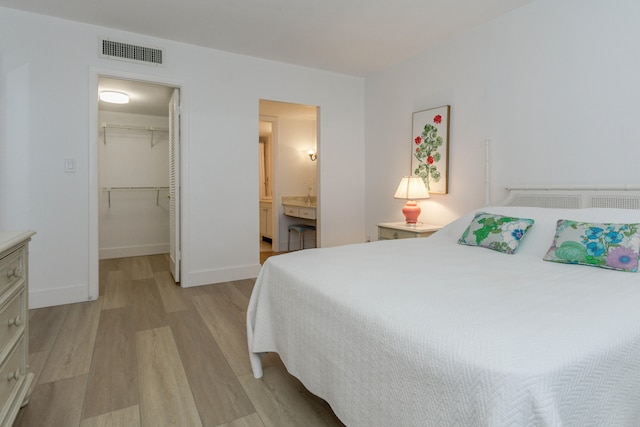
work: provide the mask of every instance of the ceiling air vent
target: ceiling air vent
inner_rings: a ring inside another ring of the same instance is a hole
[[[150,64],[159,65],[163,65],[163,51],[159,49],[119,42],[107,39],[101,39],[101,56],[108,58]]]

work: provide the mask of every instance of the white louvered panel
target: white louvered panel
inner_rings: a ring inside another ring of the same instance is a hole
[[[170,188],[169,195],[170,199],[169,208],[170,230],[170,253],[173,254],[175,253],[175,239],[173,238],[174,232],[176,226],[175,203],[175,179],[176,177],[174,165],[175,159],[175,154],[173,140],[173,136],[170,136],[170,166],[169,170]]]
[[[533,187],[508,187],[509,195],[501,204],[509,206],[521,206],[555,208],[610,208],[640,210],[640,187],[636,186],[626,185],[624,186],[573,186],[549,186],[549,188]]]
[[[170,113],[169,122],[169,151],[170,155],[169,168],[169,195],[170,199],[169,208],[169,217],[170,233],[169,246],[170,268],[172,274],[176,282],[180,282],[180,193],[180,172],[179,168],[180,162],[179,154],[180,130],[179,103],[179,90],[175,88],[169,106]]]
[[[640,197],[626,197],[622,196],[618,197],[604,196],[593,196],[591,202],[592,207],[610,208],[633,209],[640,209]]]

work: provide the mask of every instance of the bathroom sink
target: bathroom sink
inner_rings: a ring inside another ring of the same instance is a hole
[[[317,204],[317,200],[316,196],[309,196],[311,197],[303,196],[282,196],[282,204],[285,205],[299,207],[307,207],[316,208]]]

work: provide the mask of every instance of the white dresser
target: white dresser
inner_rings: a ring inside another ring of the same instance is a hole
[[[23,232],[6,232],[0,231],[0,427],[11,427],[18,411],[28,400],[28,394],[34,375],[27,372],[29,334],[28,333],[28,243],[35,232],[31,231]]]

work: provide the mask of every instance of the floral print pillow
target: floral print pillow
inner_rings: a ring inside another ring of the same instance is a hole
[[[477,212],[473,219],[458,241],[459,244],[474,246],[479,246],[509,254],[513,254],[517,249],[522,239],[527,231],[534,223],[534,219],[519,218],[504,216],[483,212]]]
[[[617,224],[607,223],[599,224],[562,219],[557,222],[556,233],[552,245],[543,259],[547,261],[595,266],[610,269],[634,272],[638,271],[638,262],[640,251],[640,224]]]

